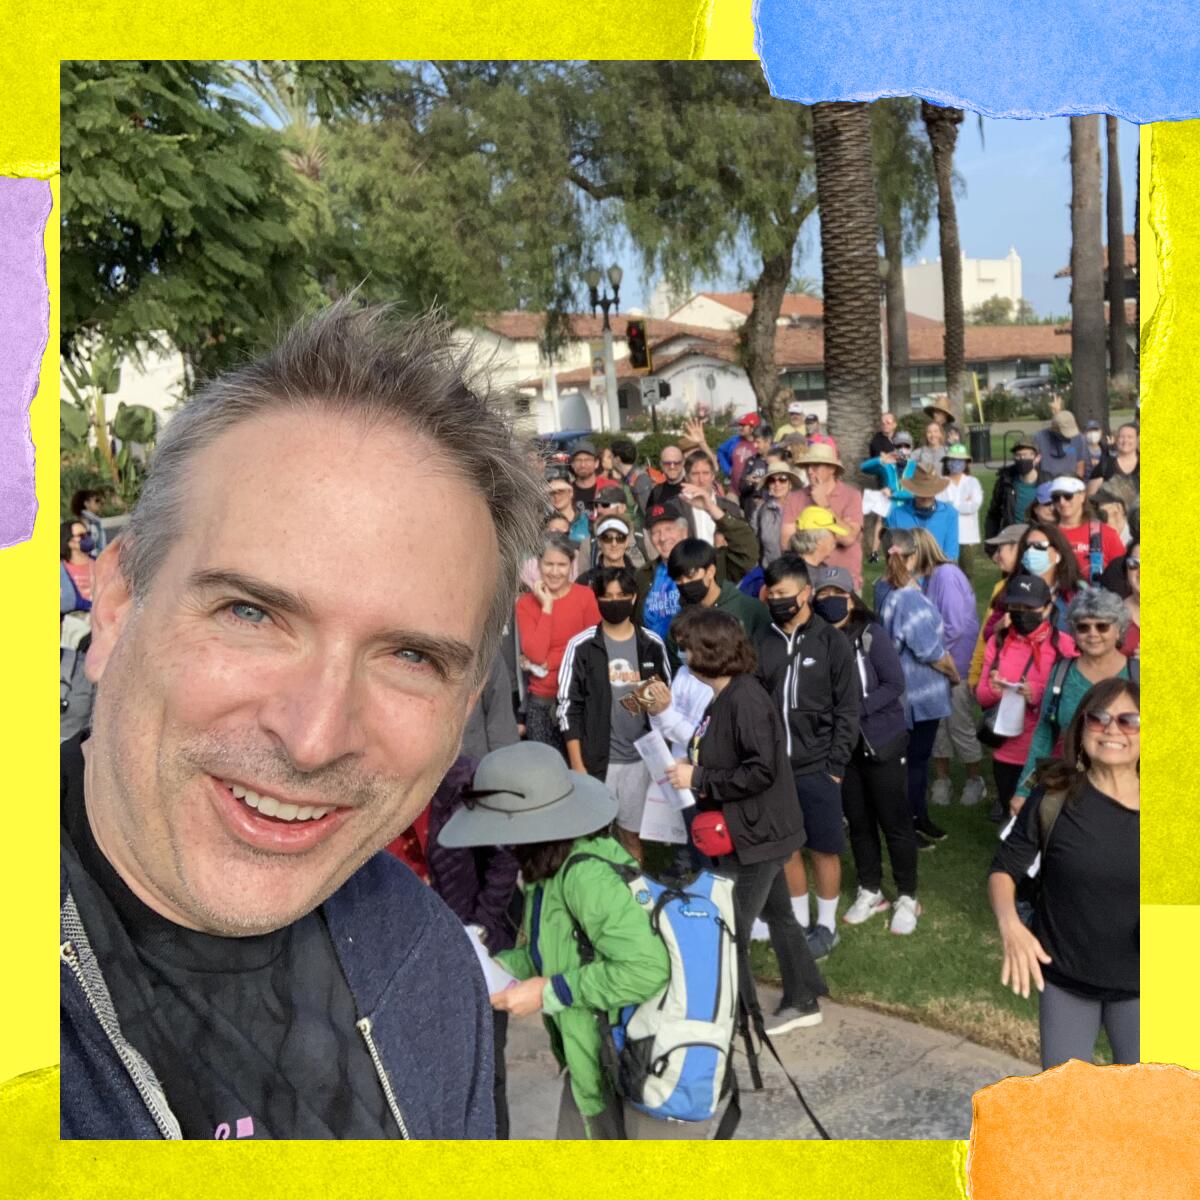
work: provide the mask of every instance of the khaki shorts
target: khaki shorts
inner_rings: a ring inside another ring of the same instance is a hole
[[[932,754],[933,758],[951,758],[952,754],[965,764],[979,763],[984,755],[976,734],[980,717],[973,691],[967,681],[963,680],[951,689],[951,715],[940,721]]]
[[[641,828],[648,789],[652,781],[648,769],[640,759],[633,763],[610,763],[606,769],[605,783],[618,802],[617,823],[621,829],[637,834]]]

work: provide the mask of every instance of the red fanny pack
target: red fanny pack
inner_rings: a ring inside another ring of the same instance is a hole
[[[734,851],[734,845],[723,814],[718,809],[699,813],[694,819],[691,830],[691,837],[696,849],[706,856],[714,858],[731,855]]]

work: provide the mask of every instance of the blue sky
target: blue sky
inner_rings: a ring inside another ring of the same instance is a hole
[[[1014,245],[1022,259],[1023,293],[1040,315],[1067,313],[1069,280],[1053,278],[1056,271],[1070,260],[1070,194],[1069,121],[1065,117],[1039,120],[984,120],[982,145],[978,117],[968,111],[960,130],[955,159],[966,188],[957,203],[962,251],[971,258],[1002,258]],[[1138,137],[1138,127],[1122,121],[1120,128],[1120,157],[1127,234],[1134,231]],[[815,217],[805,226],[796,265],[797,275],[820,279],[819,227]],[[648,297],[633,256],[617,253],[627,270],[621,308],[646,306]],[[939,255],[936,218],[916,258],[934,259]],[[712,285],[732,289],[740,282],[731,276]]]

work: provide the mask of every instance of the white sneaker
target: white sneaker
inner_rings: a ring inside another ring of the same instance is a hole
[[[842,919],[847,924],[856,925],[864,922],[873,916],[888,909],[889,903],[880,891],[873,892],[859,886],[855,900],[845,913]]]
[[[756,919],[753,923],[751,933],[751,941],[769,941],[770,936],[768,925],[762,919]]]
[[[951,801],[951,782],[949,778],[938,777],[933,782],[930,793],[929,804],[937,806],[948,806]]]
[[[913,896],[901,895],[893,906],[893,915],[890,927],[891,933],[902,935],[910,934],[915,931],[917,920],[922,911],[921,906]]]
[[[986,798],[987,792],[986,782],[981,776],[969,777],[964,785],[960,800],[961,805],[965,807],[974,806]]]

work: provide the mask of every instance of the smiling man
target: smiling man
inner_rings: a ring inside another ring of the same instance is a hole
[[[201,392],[167,426],[129,531],[98,560],[88,675],[99,684],[91,734],[62,746],[62,1136],[97,1138],[475,1138],[492,1136],[490,1015],[481,975],[458,922],[408,870],[380,850],[423,810],[452,760],[512,605],[518,568],[537,537],[543,488],[496,411],[470,388],[446,328],[434,319],[395,324],[385,311],[339,304],[293,331],[269,356]]]

